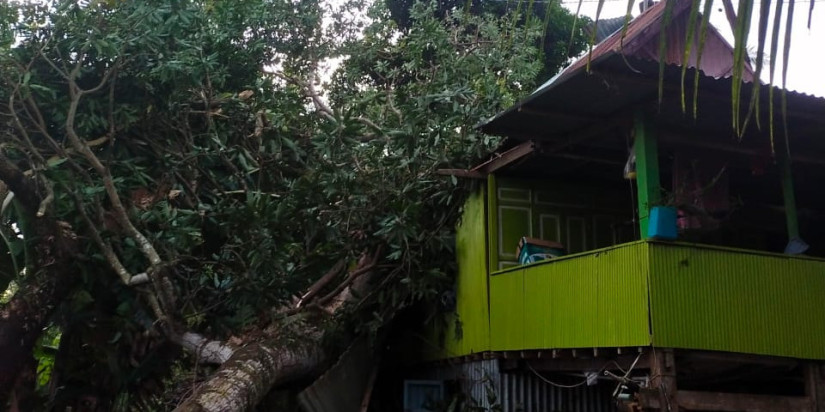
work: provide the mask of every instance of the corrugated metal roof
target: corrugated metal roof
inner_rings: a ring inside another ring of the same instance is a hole
[[[616,18],[601,19],[590,24],[587,28],[587,32],[592,35],[595,26],[596,34],[595,42],[598,43],[602,41],[623,27],[626,19],[626,17],[614,17]]]
[[[663,1],[651,7],[628,23],[627,31],[623,34],[621,30],[616,32],[595,46],[590,54],[584,56],[566,68],[562,73],[572,73],[587,67],[588,61],[593,62],[606,55],[614,53],[622,53],[626,55],[633,55],[635,51],[654,36],[659,33],[667,1]],[[673,18],[678,17],[689,5],[690,1],[679,1],[674,5]]]
[[[682,86],[681,79],[682,67],[667,64],[663,75],[664,93],[662,103],[658,102],[659,63],[649,60],[612,54],[604,56],[592,64],[590,73],[580,70],[536,93],[481,126],[483,132],[509,137],[513,140],[563,140],[579,132],[617,118],[619,114],[643,107],[654,116],[656,122],[674,130],[695,131],[733,138],[731,94],[733,82],[731,77],[718,79],[699,73],[698,113],[695,120],[692,115],[693,79],[697,70],[687,69],[685,90],[689,113],[683,113],[681,104]],[[803,138],[825,130],[825,99],[803,93],[787,91],[788,123],[792,140]],[[755,122],[751,122],[744,136],[767,134],[768,86],[760,87],[762,131],[756,128]],[[775,126],[780,132],[782,127],[779,105],[782,90],[774,87]],[[751,83],[743,86],[741,111],[746,111],[752,88]]]
[[[567,137],[572,133],[613,117],[621,111],[632,110],[640,105],[649,105],[651,111],[658,113],[658,120],[682,128],[715,132],[722,135],[733,135],[730,98],[732,55],[732,48],[716,30],[711,28],[703,53],[702,66],[699,76],[699,118],[695,120],[681,109],[682,86],[681,69],[690,1],[682,0],[675,0],[672,22],[666,30],[670,45],[664,56],[666,64],[663,81],[666,89],[663,102],[657,108],[659,67],[658,60],[658,38],[666,3],[661,1],[630,22],[623,37],[621,29],[597,45],[590,56],[582,57],[542,86],[524,100],[481,125],[481,129],[488,133],[507,136],[517,140],[537,139],[550,140]],[[821,99],[802,93],[787,91],[788,107],[799,111],[825,114]],[[692,80],[696,72],[691,68],[687,74],[686,101],[692,102]],[[750,98],[751,84],[743,86],[742,100]],[[768,102],[768,87],[761,87],[761,103]],[[695,56],[690,56],[688,67],[695,66]],[[775,88],[774,98],[778,100],[782,90]],[[585,72],[589,57],[591,72]],[[745,79],[750,75],[750,68],[746,68]],[[799,122],[795,118],[793,124],[797,127]],[[800,116],[810,121],[810,116]]]
[[[589,55],[584,56],[563,70],[563,73],[570,73],[586,68],[588,61],[593,62],[604,56],[614,53],[659,61],[659,43],[667,1],[662,1],[647,9],[640,15],[629,22],[626,31],[618,30],[598,44]],[[683,61],[691,0],[669,0],[677,2],[673,5],[672,17],[667,24],[665,32],[667,47],[664,56],[666,64],[682,65]],[[731,74],[733,55],[733,49],[711,24],[704,47],[701,70],[707,75],[714,77],[725,77]],[[696,67],[696,53],[694,52],[688,62],[688,67]],[[749,79],[752,74],[747,66],[745,77]],[[693,50],[698,50],[698,43],[694,40]],[[700,24],[697,20],[697,34]],[[609,22],[616,19],[608,19]]]

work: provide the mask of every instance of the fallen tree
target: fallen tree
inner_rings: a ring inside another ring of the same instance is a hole
[[[130,2],[57,2],[50,6],[14,5],[18,22],[0,45],[2,90],[0,178],[14,198],[2,212],[12,286],[0,314],[0,395],[8,396],[26,358],[37,351],[43,329],[63,335],[50,368],[40,368],[39,387],[42,402],[73,407],[84,401],[108,410],[134,404],[182,410],[246,410],[257,404],[272,388],[288,382],[312,380],[357,336],[382,328],[400,311],[414,303],[433,299],[451,287],[453,231],[466,187],[433,173],[441,164],[468,165],[496,142],[477,135],[471,126],[525,93],[539,68],[532,39],[541,33],[535,26],[461,13],[439,19],[424,5],[413,9],[414,25],[398,32],[380,5],[370,8],[371,23],[356,18],[364,5],[346,3],[330,13],[315,1],[173,2],[147,0]],[[347,56],[346,62],[323,84],[319,80],[322,65],[335,56]]]

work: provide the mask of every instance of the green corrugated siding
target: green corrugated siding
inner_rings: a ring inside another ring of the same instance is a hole
[[[525,296],[524,283],[524,269],[517,269],[503,274],[490,277],[490,313],[491,317],[490,328],[490,343],[492,350],[513,350],[524,349],[524,334],[525,330],[524,307]]]
[[[525,267],[492,276],[490,285],[491,311],[491,346],[493,350],[506,350],[589,347],[641,346],[649,344],[647,304],[647,243],[637,242]]]
[[[749,253],[697,246],[650,243],[650,292],[652,319],[653,341],[656,346],[714,350],[817,359],[825,359],[825,262],[809,259]]]
[[[489,350],[489,330],[486,237],[485,224],[485,201],[483,191],[480,190],[469,198],[465,204],[461,222],[456,234],[456,257],[458,265],[458,271],[456,283],[456,312],[461,324],[461,335],[456,337],[455,319],[451,319],[444,334],[443,350],[442,357],[460,356]]]

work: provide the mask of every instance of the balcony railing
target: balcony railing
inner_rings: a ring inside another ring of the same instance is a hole
[[[535,349],[645,346],[652,344],[663,347],[716,350],[825,360],[825,260],[690,244],[639,241],[492,273],[489,284],[490,304],[489,344],[492,351]]]

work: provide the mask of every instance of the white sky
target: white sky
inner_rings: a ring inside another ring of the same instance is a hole
[[[791,50],[789,61],[787,85],[788,89],[825,97],[825,46],[825,0],[815,0],[815,5],[811,30],[807,28],[808,11],[810,2],[797,0],[795,7]],[[733,35],[723,10],[721,1],[715,1],[711,22],[732,45]],[[605,0],[600,18],[611,18],[625,15],[628,0]],[[759,9],[759,2],[755,2],[751,32],[748,42],[749,47],[756,44]],[[594,0],[582,0],[581,14],[595,19],[598,2]],[[781,85],[781,60],[784,37],[784,23],[780,36],[779,54],[774,84]],[[562,4],[575,13],[579,0],[562,0]],[[763,67],[763,79],[767,80],[768,66]],[[638,14],[638,0],[633,9],[634,16]],[[787,11],[787,1],[782,18],[784,21]],[[771,18],[768,29],[768,38],[770,39]],[[739,2],[733,0],[734,6]],[[766,46],[766,54],[770,51]]]

